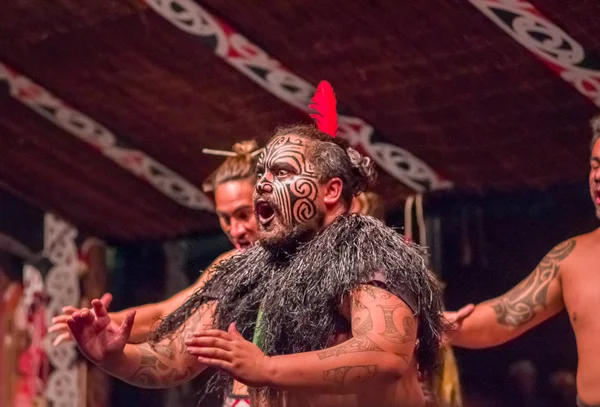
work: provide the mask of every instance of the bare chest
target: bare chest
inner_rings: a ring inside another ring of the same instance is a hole
[[[565,304],[571,323],[577,335],[579,329],[592,329],[600,331],[600,252],[595,256],[589,256],[581,259],[572,270],[562,276],[562,285],[563,297]]]

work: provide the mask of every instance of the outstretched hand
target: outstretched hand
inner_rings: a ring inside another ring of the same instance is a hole
[[[66,322],[71,332],[73,338],[84,355],[92,361],[97,363],[104,361],[113,354],[117,354],[123,350],[130,336],[135,316],[135,311],[129,312],[121,325],[119,326],[112,322],[104,304],[101,300],[95,299],[92,303],[93,310],[85,308],[73,312]]]
[[[252,387],[261,387],[269,384],[269,365],[271,358],[266,356],[255,344],[246,340],[237,330],[235,323],[231,323],[227,332],[215,329],[203,330],[194,333],[192,337],[186,340],[187,352],[197,357],[200,363],[222,369],[229,373],[236,380]]]
[[[443,313],[446,320],[449,323],[444,331],[442,342],[444,344],[450,343],[453,338],[455,333],[459,331],[462,327],[464,319],[468,317],[475,309],[475,304],[468,304],[457,311],[447,311]]]
[[[72,306],[66,306],[62,308],[62,314],[52,318],[53,325],[48,328],[48,333],[56,333],[58,334],[53,342],[53,346],[57,346],[61,344],[72,340],[72,336],[66,321],[76,312],[81,310]],[[100,300],[104,305],[106,309],[108,309],[113,298],[110,293],[105,293]]]

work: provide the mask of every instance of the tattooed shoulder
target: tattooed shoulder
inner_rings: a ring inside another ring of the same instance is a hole
[[[392,343],[401,345],[412,341],[415,336],[415,321],[413,317],[405,316],[402,320],[402,328],[399,329],[394,320],[393,313],[400,308],[406,308],[402,305],[377,305],[382,310],[385,326],[384,332],[380,333],[380,335]]]
[[[489,303],[495,312],[498,323],[506,325],[518,326],[527,322],[535,317],[540,308],[543,309],[548,305],[548,289],[552,281],[557,277],[561,264],[572,252],[576,245],[576,239],[571,239],[560,244],[555,247],[545,256],[534,270],[527,278],[514,288],[504,295]]]
[[[392,294],[386,290],[375,286],[370,284],[361,284],[359,290],[368,295],[372,300],[382,299],[383,300],[392,298]]]

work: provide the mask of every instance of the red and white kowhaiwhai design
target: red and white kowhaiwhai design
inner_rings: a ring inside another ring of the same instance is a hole
[[[531,52],[553,71],[596,105],[600,107],[600,63],[585,51],[582,45],[546,17],[529,2],[522,0],[468,0],[479,10],[498,26]]]
[[[11,96],[73,136],[95,147],[99,152],[139,178],[149,183],[162,193],[183,206],[196,210],[213,210],[213,205],[210,199],[194,185],[173,171],[141,151],[120,146],[116,135],[98,122],[69,106],[63,101],[46,90],[36,83],[0,62],[0,81],[6,81]]]
[[[251,405],[250,403],[250,399],[240,399],[236,398],[226,397],[223,404],[223,407],[250,407]]]
[[[315,87],[295,74],[220,19],[211,14],[192,0],[146,0],[147,4],[155,11],[178,28],[187,33],[196,36],[213,49],[214,53],[260,86],[287,103],[307,113],[309,112],[308,105],[315,91]],[[392,176],[416,191],[434,190],[451,187],[451,183],[441,178],[432,168],[409,152],[397,146],[381,141],[381,135],[370,125],[361,119],[356,117],[340,114],[338,136],[347,139],[352,145],[372,158],[378,165]]]

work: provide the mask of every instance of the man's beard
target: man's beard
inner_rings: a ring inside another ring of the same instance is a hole
[[[261,225],[259,225],[258,236],[259,243],[268,250],[272,252],[294,252],[300,243],[306,242],[313,238],[323,226],[325,214],[318,210],[314,217],[307,222],[299,223],[295,223],[291,225],[285,225],[281,223],[282,216],[277,207],[275,217],[271,222],[267,230]]]

